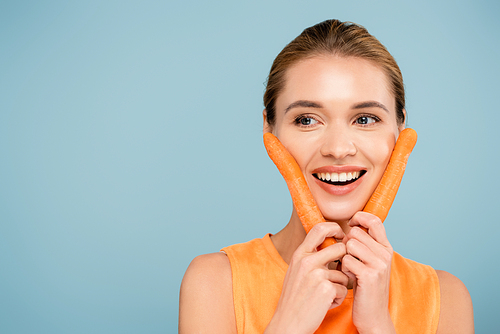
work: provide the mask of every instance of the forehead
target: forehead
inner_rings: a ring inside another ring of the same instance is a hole
[[[369,60],[351,57],[341,57],[329,55],[318,56],[300,61],[287,70],[285,77],[285,85],[277,100],[277,109],[297,100],[306,100],[319,101],[325,104],[340,105],[345,104],[349,105],[366,101],[376,101],[384,104],[391,110],[395,110],[395,100],[390,88],[387,76],[380,67]]]

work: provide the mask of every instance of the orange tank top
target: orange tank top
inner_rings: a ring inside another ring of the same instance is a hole
[[[222,249],[228,256],[232,272],[234,307],[238,333],[263,333],[271,319],[277,306],[288,265],[283,260],[274,246],[268,233],[264,238],[230,246]],[[397,333],[414,334],[436,333],[439,317],[440,299],[439,282],[435,270],[429,266],[421,264],[405,258],[394,252],[391,268],[391,275],[389,305],[389,311]],[[349,290],[348,294],[341,305],[329,311],[316,333],[357,333],[356,329],[352,322],[353,291]]]

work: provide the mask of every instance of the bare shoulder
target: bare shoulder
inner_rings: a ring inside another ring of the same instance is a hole
[[[182,284],[189,281],[193,279],[202,278],[204,280],[216,278],[215,282],[217,282],[224,278],[231,279],[231,269],[229,260],[226,254],[222,252],[216,252],[218,253],[213,253],[201,255],[193,259],[185,273]],[[197,283],[203,283],[202,281]]]
[[[181,284],[179,303],[179,333],[236,333],[236,327],[232,294],[232,284],[231,269],[229,260],[223,252],[200,255],[194,259],[187,269]]]
[[[455,276],[445,271],[437,270],[436,271],[439,280],[441,299],[440,306],[440,316],[437,333],[441,334],[446,333],[474,333],[474,322],[472,301],[469,293],[462,281]]]

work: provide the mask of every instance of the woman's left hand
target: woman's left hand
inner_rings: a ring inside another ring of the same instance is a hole
[[[393,250],[387,238],[384,226],[379,218],[372,214],[364,212],[357,212],[351,219],[349,224],[352,228],[343,240],[346,245],[347,254],[342,258],[342,271],[354,281],[353,322],[359,333],[396,333],[388,310],[391,265]],[[366,231],[359,227],[365,227]]]

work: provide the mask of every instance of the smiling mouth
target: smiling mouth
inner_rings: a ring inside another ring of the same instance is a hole
[[[363,170],[354,172],[332,173],[314,173],[313,176],[319,180],[325,183],[337,186],[344,186],[353,183],[365,174],[367,170]]]

